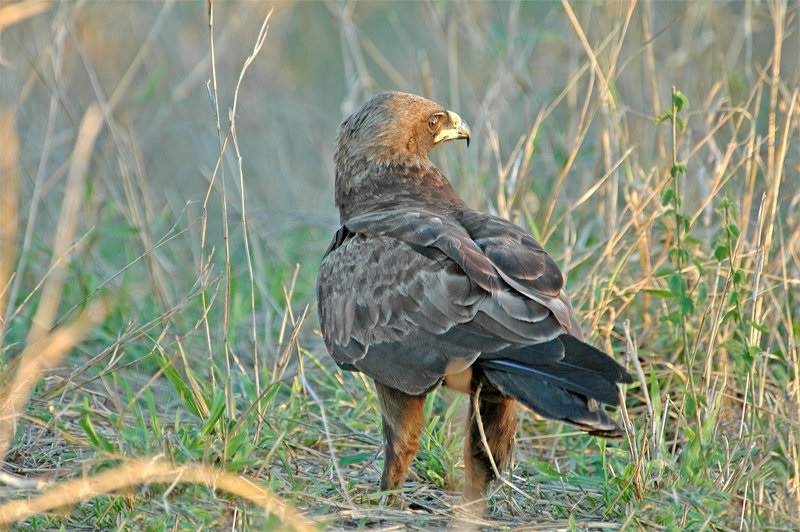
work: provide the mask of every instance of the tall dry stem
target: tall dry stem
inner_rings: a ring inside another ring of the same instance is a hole
[[[0,111],[0,191],[0,253],[0,348],[2,348],[5,326],[4,314],[5,304],[10,288],[16,261],[17,244],[19,171],[18,167],[19,155],[19,141],[16,129],[14,113],[10,111]]]
[[[52,247],[51,272],[42,289],[40,303],[32,320],[26,343],[30,345],[42,338],[53,325],[60,303],[67,270],[68,261],[61,260],[68,255],[79,223],[80,210],[85,193],[85,183],[95,143],[103,122],[102,113],[99,106],[93,104],[85,113],[81,123],[70,163],[70,168],[65,190],[62,208],[58,221]]]
[[[33,1],[21,1],[8,4],[0,7],[0,31],[15,24],[19,23],[27,19],[45,12],[53,7],[54,2],[42,0],[37,0]]]
[[[256,58],[262,48],[268,33],[269,28],[268,24],[273,10],[269,10],[262,24],[252,52],[246,59],[242,67],[234,92],[233,104],[229,112],[230,131],[233,142],[238,164],[241,215],[243,242],[247,264],[250,296],[251,326],[251,339],[253,343],[254,377],[257,395],[261,395],[261,368],[257,329],[255,290],[254,274],[246,206],[243,161],[239,145],[236,124],[236,116],[238,108],[239,94],[242,81],[247,71]],[[260,420],[262,411],[260,401],[257,405]]]

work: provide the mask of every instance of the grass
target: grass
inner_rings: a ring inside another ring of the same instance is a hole
[[[279,4],[271,15],[256,4],[62,4],[14,4],[1,8],[0,195],[0,407],[0,520],[22,530],[46,528],[197,529],[371,528],[680,529],[790,529],[800,527],[800,301],[800,114],[797,5],[747,3],[543,3],[494,5],[409,4],[401,11],[391,5]],[[405,491],[405,508],[386,507],[377,488],[382,464],[380,414],[372,386],[363,376],[336,370],[317,331],[314,282],[318,262],[336,225],[330,161],[337,123],[372,92],[390,87],[430,94],[467,118],[474,132],[474,148],[443,147],[435,157],[471,205],[499,213],[532,230],[564,269],[575,306],[591,341],[616,355],[636,376],[617,415],[628,435],[618,442],[598,440],[526,413],[518,432],[513,471],[491,493],[488,517],[470,516],[460,498],[465,397],[440,389],[425,403],[427,426]]]

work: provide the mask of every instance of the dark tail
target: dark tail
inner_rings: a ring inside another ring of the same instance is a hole
[[[541,346],[530,346],[505,350],[500,353],[482,356],[479,360],[479,365],[488,381],[502,393],[521,402],[542,416],[563,421],[577,426],[593,435],[612,438],[622,437],[623,431],[610,419],[600,404],[619,405],[618,383],[630,383],[632,379],[625,369],[603,352],[568,335],[563,335],[551,342],[559,342],[563,347],[563,357],[556,359],[539,353]],[[555,346],[549,346],[549,352]]]

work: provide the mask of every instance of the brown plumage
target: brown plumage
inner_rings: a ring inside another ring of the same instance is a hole
[[[325,344],[340,368],[364,372],[375,380],[382,410],[386,449],[382,489],[395,489],[403,483],[423,426],[422,406],[425,394],[441,383],[474,395],[479,389],[479,413],[492,455],[499,468],[508,463],[516,425],[516,400],[548,418],[562,420],[597,436],[618,437],[622,432],[598,403],[618,404],[617,383],[631,381],[624,369],[605,354],[584,342],[556,264],[530,233],[507,221],[466,207],[441,171],[429,160],[428,153],[438,142],[469,137],[469,130],[458,115],[423,97],[395,92],[376,95],[341,124],[336,155],[336,201],[342,223],[322,261],[318,279],[318,307]],[[479,498],[494,477],[473,411],[465,441],[466,497]]]

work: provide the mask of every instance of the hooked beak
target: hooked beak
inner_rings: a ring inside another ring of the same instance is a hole
[[[470,130],[467,124],[463,121],[459,115],[451,111],[447,111],[447,113],[449,124],[438,132],[434,137],[433,143],[435,145],[441,142],[456,139],[466,139],[467,145],[469,147],[470,137]]]

